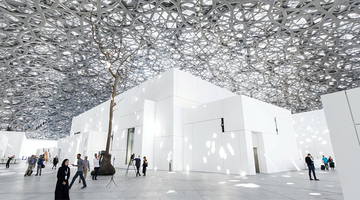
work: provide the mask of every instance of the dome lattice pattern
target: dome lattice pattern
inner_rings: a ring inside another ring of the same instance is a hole
[[[131,60],[132,71],[129,77],[138,81],[127,81],[119,87],[119,92],[124,91],[168,69],[175,67],[239,94],[245,95],[298,112],[308,111],[321,108],[320,95],[359,86],[360,72],[360,42],[359,38],[360,24],[360,1],[308,0],[260,0],[242,1],[220,0],[190,0],[186,1],[172,0],[104,0],[100,1],[74,0],[0,0],[0,129],[6,129],[9,125],[13,130],[28,131],[27,137],[53,139],[69,135],[72,117],[89,109],[110,98],[112,78],[104,66],[104,60],[91,36],[90,15],[93,8],[94,18],[107,24],[113,32],[102,33],[101,37],[111,37],[120,30],[120,25],[123,21],[124,41],[128,50],[136,48],[141,38],[146,38],[151,44],[141,49]]]

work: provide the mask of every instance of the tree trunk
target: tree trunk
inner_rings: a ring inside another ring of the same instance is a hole
[[[113,87],[113,91],[111,97],[109,113],[109,123],[107,139],[106,147],[106,151],[101,152],[102,158],[100,165],[100,169],[99,170],[98,175],[113,175],[115,174],[115,170],[114,166],[111,165],[111,156],[112,156],[109,152],[110,147],[110,143],[112,132],[113,112],[114,104],[114,100],[116,93],[117,83],[119,79],[119,76],[115,76],[114,84]],[[93,173],[94,172],[90,173],[93,174]]]
[[[109,116],[109,121],[108,134],[106,146],[106,153],[109,154],[110,143],[112,130],[113,114],[114,100],[116,93],[117,83],[119,79],[119,76],[116,76],[114,81],[113,90],[110,103]]]

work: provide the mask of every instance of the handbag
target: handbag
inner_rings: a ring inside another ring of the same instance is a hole
[[[41,168],[45,168],[45,165],[43,164],[42,163]]]

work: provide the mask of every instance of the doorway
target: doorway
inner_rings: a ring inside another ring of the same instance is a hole
[[[127,138],[127,145],[126,152],[125,165],[126,165],[130,162],[131,156],[132,152],[133,154],[133,150],[134,138],[135,128],[130,128],[128,129]]]
[[[255,167],[256,173],[260,173],[260,169],[258,155],[258,148],[256,147],[253,148],[254,157]]]

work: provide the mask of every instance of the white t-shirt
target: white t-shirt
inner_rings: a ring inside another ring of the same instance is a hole
[[[99,159],[97,158],[93,158],[94,167],[100,167],[99,163]]]

